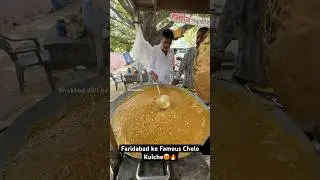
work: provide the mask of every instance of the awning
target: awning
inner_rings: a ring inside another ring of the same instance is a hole
[[[210,1],[206,0],[196,0],[198,1],[190,0],[130,0],[135,7],[140,10],[152,10],[157,11],[161,10],[172,11],[180,11],[198,13],[209,13],[210,11]]]

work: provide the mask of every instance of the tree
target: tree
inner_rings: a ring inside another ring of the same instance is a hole
[[[135,31],[133,28],[129,28],[121,23],[120,23],[116,21],[111,23],[110,24],[110,30],[111,28],[110,35],[110,42],[111,46],[110,47],[112,52],[119,52],[130,51],[135,37]]]
[[[139,11],[133,7],[130,0],[111,0],[110,5],[110,14],[111,36],[110,40],[111,44],[111,48],[114,47],[112,50],[127,50],[133,44],[135,36],[135,30],[134,23],[137,19],[141,26],[142,30],[145,40],[149,42],[152,46],[158,44],[159,44],[163,30],[171,28],[175,23],[169,20],[169,12],[165,11],[160,11],[156,12],[152,11]],[[180,28],[187,30],[195,26],[191,25],[185,25]],[[210,15],[198,15],[203,17],[207,17]]]
[[[133,43],[134,42],[135,34],[134,26],[130,23],[127,22],[132,18],[128,13],[128,12],[124,10],[117,0],[113,0],[115,1],[111,1],[112,9],[111,7],[110,14],[110,45],[111,51],[116,52],[130,51]]]
[[[111,26],[120,32],[128,38],[129,42],[134,39],[134,26],[134,22],[136,18],[141,25],[141,26],[145,40],[149,42],[152,45],[158,44],[160,40],[162,30],[170,28],[174,23],[169,21],[169,12],[159,11],[161,12],[145,11],[139,11],[134,8],[131,4],[129,0],[111,0],[110,7],[111,11],[110,16],[111,22]],[[115,31],[111,31],[112,37],[114,42],[117,41],[123,40],[119,34],[114,35]]]
[[[132,6],[129,0],[111,0],[110,7],[110,22],[112,30],[111,31],[111,46],[116,47],[112,50],[120,49],[122,50],[126,49],[133,44],[134,39],[135,35],[135,30],[134,23],[136,18],[141,26],[145,40],[149,42],[152,46],[153,45],[159,44],[161,37],[162,31],[171,27],[174,25],[174,22],[170,22],[169,17],[169,12],[163,11],[156,12],[150,11],[139,11]],[[190,25],[184,25],[186,29],[193,27]]]

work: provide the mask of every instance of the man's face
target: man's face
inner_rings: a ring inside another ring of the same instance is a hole
[[[172,40],[165,37],[163,37],[161,43],[163,50],[163,51],[168,52],[172,43]]]
[[[204,38],[206,31],[202,30],[200,31],[198,31],[197,34],[196,43],[198,47],[200,44],[204,39]]]

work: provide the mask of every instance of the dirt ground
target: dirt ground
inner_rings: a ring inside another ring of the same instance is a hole
[[[9,126],[15,119],[27,109],[51,93],[51,90],[48,84],[43,68],[37,67],[28,68],[25,74],[26,78],[25,91],[25,95],[21,95],[19,92],[14,65],[13,63],[4,51],[0,50],[0,80],[2,84],[0,87],[0,131],[4,128]],[[13,38],[28,37],[34,37],[38,39],[41,44],[44,39],[48,34],[48,30],[54,26],[58,17],[65,16],[69,14],[72,14],[78,11],[80,6],[79,4],[73,4],[60,11],[49,14],[44,14],[33,21],[21,26],[19,26],[9,31],[4,32],[4,34]],[[54,71],[53,74],[57,88],[64,87],[83,80],[97,75],[97,71],[94,69],[89,69],[85,71],[76,71],[72,69],[66,69],[68,70]],[[111,89],[113,94],[115,91]]]
[[[1,53],[0,58],[0,81],[2,82],[2,86],[0,86],[0,129],[8,126],[22,113],[27,109],[51,93],[51,90],[49,85],[43,68],[39,67],[29,68],[25,73],[26,78],[25,91],[25,95],[20,94],[19,90],[14,66],[9,57]],[[74,71],[72,68],[67,70],[53,72],[54,77],[57,88],[64,87],[83,80],[97,75],[95,69],[90,69],[86,71]]]
[[[106,120],[106,107],[110,99],[105,99],[103,94],[79,94],[70,102],[64,106],[60,113],[55,116],[49,117],[42,122],[30,128],[30,134],[26,143],[16,155],[8,163],[2,174],[2,179],[20,179],[22,176],[25,180],[42,179],[62,180],[69,179],[108,179],[108,161],[107,157],[109,152],[107,135]]]

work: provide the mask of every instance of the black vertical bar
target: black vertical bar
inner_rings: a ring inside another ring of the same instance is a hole
[[[96,50],[97,66],[100,77],[104,77],[106,72],[106,67],[105,69],[106,62],[104,46],[103,38],[102,33],[103,24],[105,19],[104,18],[104,13],[103,9],[99,7],[95,7],[95,14],[94,12],[96,19],[94,25],[94,38]]]
[[[214,53],[212,46],[213,48],[214,33],[216,33],[215,26],[216,26],[215,15],[214,4],[214,0],[210,0],[210,43],[210,86],[210,103],[211,101],[210,108],[210,122],[214,121],[213,114],[214,114],[213,109],[214,109],[213,104],[214,89],[213,86],[213,77],[214,69],[212,68],[214,64],[213,61],[213,51]],[[213,128],[211,125],[214,123],[210,123],[210,135],[209,141],[210,153],[210,179],[215,179],[214,172],[214,155],[213,157],[214,153],[213,146],[211,142],[213,141],[213,136],[211,132],[213,132]]]

